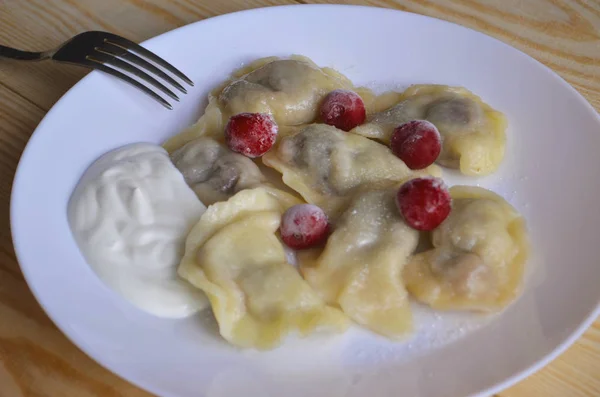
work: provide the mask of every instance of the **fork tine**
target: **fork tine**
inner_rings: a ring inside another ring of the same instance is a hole
[[[122,37],[109,33],[105,33],[106,36],[105,41],[110,43],[135,52],[141,55],[163,67],[193,87],[194,83],[189,78],[180,71],[163,59],[150,51],[131,41]]]
[[[88,56],[86,60],[90,61],[89,66],[118,78],[130,84],[139,89],[157,101],[162,105],[168,109],[172,110],[174,108],[166,100],[144,85],[135,80],[121,72],[117,70],[110,67],[104,65],[102,61],[96,59],[92,56]]]
[[[96,59],[95,60],[115,67],[119,69],[130,73],[151,84],[158,89],[173,99],[179,102],[179,98],[172,91],[155,79],[143,71],[120,59],[102,52],[98,52],[92,56]]]
[[[134,53],[124,49],[121,47],[107,41],[101,48],[96,48],[97,51],[118,57],[145,69],[173,85],[180,91],[185,94],[187,94],[187,90],[178,82],[170,76],[157,67],[138,56]]]

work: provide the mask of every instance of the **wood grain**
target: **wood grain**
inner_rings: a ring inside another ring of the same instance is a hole
[[[149,395],[108,372],[92,361],[67,340],[48,319],[27,288],[15,259],[10,235],[8,211],[11,183],[19,157],[33,129],[56,100],[87,72],[77,67],[44,63],[23,63],[1,61],[0,69],[0,397],[62,397],[113,396],[136,397]],[[394,8],[427,15],[457,23],[484,32],[520,49],[556,71],[577,89],[599,110],[600,106],[600,0],[350,0],[330,2]],[[108,30],[139,41],[192,22],[220,14],[251,8],[284,4],[311,3],[330,3],[325,0],[202,0],[106,0],[101,2],[93,0],[0,0],[0,43],[25,49],[39,50],[52,48],[79,32],[87,30]],[[544,369],[513,387],[500,393],[500,397],[600,397],[600,321],[597,321],[575,345]]]

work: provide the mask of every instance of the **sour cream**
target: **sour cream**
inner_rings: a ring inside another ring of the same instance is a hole
[[[145,143],[138,143],[125,146],[105,154],[92,164],[82,177],[72,195],[68,207],[68,217],[71,230],[84,257],[96,274],[110,287],[139,308],[156,316],[178,318],[189,316],[208,304],[204,294],[177,276],[176,269],[183,255],[186,236],[206,208],[187,185],[182,175],[171,162],[167,153],[162,147]]]

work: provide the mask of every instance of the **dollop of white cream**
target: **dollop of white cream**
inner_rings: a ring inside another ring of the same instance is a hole
[[[68,217],[71,230],[86,260],[99,277],[109,286],[140,309],[157,316],[173,318],[186,317],[207,306],[207,299],[203,293],[178,277],[176,269],[183,255],[185,239],[190,229],[199,219],[206,208],[187,185],[182,175],[171,162],[167,153],[162,147],[145,143],[138,143],[125,146],[103,155],[87,169],[73,192],[68,207]]]

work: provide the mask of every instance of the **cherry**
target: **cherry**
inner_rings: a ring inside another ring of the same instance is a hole
[[[438,178],[428,177],[413,179],[403,184],[397,193],[396,202],[400,212],[408,225],[417,230],[428,231],[432,230],[439,226],[449,215],[451,208],[451,198],[448,190],[442,180]]]
[[[424,120],[413,120],[398,126],[394,131],[391,138],[390,147],[393,153],[403,161],[411,169],[422,169],[427,167],[435,162],[441,151],[441,139],[440,134],[435,125],[428,121]]]
[[[278,127],[271,115],[260,113],[241,113],[231,117],[228,122],[225,129],[225,136],[228,147],[233,151],[244,155],[251,158],[259,157],[269,151],[275,142],[278,129]]]
[[[290,208],[283,214],[280,228],[280,232],[283,242],[291,248],[299,250],[308,248],[319,245],[325,242],[329,234],[329,227],[328,218],[320,207],[310,204],[299,204]]]
[[[347,90],[338,89],[330,92],[324,99],[320,108],[320,118],[324,123],[345,131],[349,131],[364,122],[366,118],[366,112],[363,100],[357,93]]]

